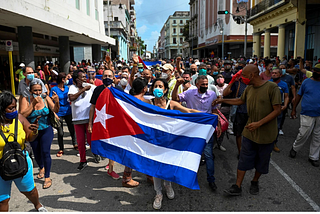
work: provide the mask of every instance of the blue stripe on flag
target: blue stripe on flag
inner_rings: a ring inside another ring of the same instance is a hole
[[[217,116],[213,114],[205,113],[183,113],[177,110],[170,110],[170,111],[160,108],[160,107],[149,104],[146,103],[133,97],[133,96],[121,91],[116,88],[113,87],[109,88],[115,98],[117,98],[134,106],[146,112],[156,114],[160,114],[165,116],[183,120],[201,124],[209,124],[214,126],[212,127],[217,127]]]
[[[196,153],[201,155],[206,143],[206,136],[204,136],[204,139],[200,138],[193,138],[185,136],[171,134],[163,131],[146,126],[142,125],[138,123],[138,124],[142,130],[145,134],[133,135],[135,137],[143,140],[152,144],[167,148],[174,149],[180,151],[188,151]]]
[[[156,177],[173,182],[192,189],[200,189],[197,179],[197,173],[190,170],[184,168],[163,163],[146,158],[126,150],[109,144],[102,141],[96,140],[98,141],[92,141],[92,152],[115,161],[121,164],[136,170],[140,172],[151,176]]]

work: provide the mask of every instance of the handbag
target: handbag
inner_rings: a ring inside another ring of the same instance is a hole
[[[56,116],[54,112],[50,109],[50,106],[49,109],[49,114],[48,119],[50,124],[53,128],[57,129],[61,126],[61,122],[60,121]]]
[[[221,126],[221,132],[223,132],[227,131],[229,124],[228,120],[226,118],[221,112],[221,111],[217,109],[218,115],[220,116],[219,118]]]

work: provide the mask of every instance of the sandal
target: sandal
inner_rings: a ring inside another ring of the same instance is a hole
[[[52,185],[52,179],[50,179],[50,180],[46,182],[46,180],[43,185],[43,189],[47,189],[51,187]]]
[[[64,153],[64,151],[60,150],[56,155],[57,157],[61,157]]]
[[[74,148],[77,152],[78,150],[78,145],[74,145]]]
[[[44,172],[41,173],[40,171],[39,174],[37,176],[38,179],[40,179],[44,178]]]

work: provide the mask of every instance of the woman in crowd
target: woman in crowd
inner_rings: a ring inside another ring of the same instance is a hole
[[[5,136],[7,137],[12,134],[14,134],[15,123],[18,122],[18,126],[17,141],[25,152],[28,165],[28,172],[23,177],[8,181],[4,181],[0,176],[0,211],[9,212],[9,203],[11,192],[11,186],[13,181],[18,188],[20,192],[24,194],[34,205],[35,209],[38,211],[47,211],[39,201],[39,197],[37,189],[34,182],[33,175],[33,166],[32,161],[27,151],[25,151],[25,141],[33,141],[38,135],[38,124],[30,124],[27,119],[17,112],[17,101],[15,97],[9,92],[4,92],[0,94],[0,127]],[[0,136],[0,160],[3,154],[3,149],[5,145],[4,139]],[[18,116],[18,120],[14,119]]]
[[[67,86],[69,81],[66,77],[66,74],[63,72],[58,74],[57,81],[57,86],[53,87],[50,93],[50,97],[52,96],[54,91],[57,95],[58,95],[59,99],[60,108],[58,113],[57,114],[57,115],[60,119],[61,125],[58,129],[58,137],[59,151],[56,156],[61,157],[64,153],[64,147],[63,138],[64,134],[63,129],[63,118],[67,124],[68,129],[71,137],[72,138],[72,142],[74,149],[78,150],[78,146],[75,140],[75,132],[74,127],[72,123],[72,119],[71,108],[68,98],[69,87]]]
[[[167,99],[167,95],[169,88],[167,81],[163,79],[157,79],[153,81],[150,90],[156,98],[149,100],[150,103],[161,108],[169,110],[178,110],[182,112],[189,113],[194,113],[199,112],[198,110],[190,109],[184,107],[177,102]],[[153,205],[154,209],[160,209],[162,205],[162,199],[163,199],[161,183],[162,179],[154,177],[153,179],[154,183],[154,189],[156,193],[155,199]],[[132,89],[130,91],[131,94],[135,94],[135,97],[143,99],[143,95],[147,92],[147,80],[142,85],[138,86],[134,84],[136,80],[134,80],[132,85]],[[164,185],[166,190],[166,194],[169,199],[174,199],[174,192],[170,181],[164,181]]]
[[[91,133],[88,132],[89,117],[90,107],[91,107],[90,100],[92,96],[95,86],[86,82],[86,76],[84,72],[79,71],[73,73],[73,81],[74,85],[71,85],[69,89],[68,96],[69,100],[71,101],[72,119],[74,126],[76,134],[79,152],[80,154],[80,162],[78,170],[83,170],[87,166],[85,142],[85,137],[87,138],[87,142],[91,147]]]
[[[49,188],[52,184],[52,180],[50,179],[51,161],[50,151],[51,145],[53,138],[53,130],[50,124],[48,119],[49,113],[49,108],[54,112],[59,112],[59,99],[58,95],[54,92],[52,98],[48,97],[44,98],[41,95],[42,91],[42,87],[39,79],[33,79],[30,84],[30,94],[33,96],[27,97],[23,97],[21,103],[21,114],[28,119],[29,123],[34,123],[40,115],[39,124],[39,133],[36,139],[30,143],[32,147],[35,158],[37,163],[40,168],[37,178],[41,179],[45,176],[45,181],[43,185],[43,189]],[[51,100],[53,99],[55,103]]]

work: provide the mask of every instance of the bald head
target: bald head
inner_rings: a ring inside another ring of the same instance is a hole
[[[250,65],[245,66],[242,73],[248,74],[246,75],[253,74],[255,76],[259,76],[259,71],[258,67],[252,64],[248,64]]]

